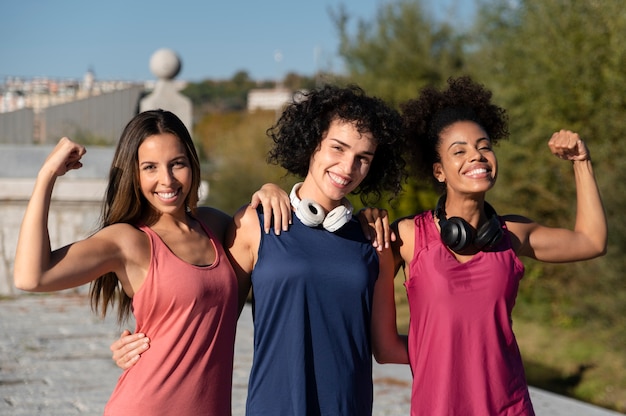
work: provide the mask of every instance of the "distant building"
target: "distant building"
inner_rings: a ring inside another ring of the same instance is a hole
[[[293,100],[294,94],[291,90],[286,89],[253,89],[248,93],[247,102],[247,110],[250,112],[254,112],[260,110],[281,111],[285,106],[287,104]]]
[[[145,89],[144,84],[121,81],[97,81],[94,73],[90,68],[86,73],[82,81],[70,79],[59,79],[44,77],[25,79],[18,77],[7,77],[0,86],[0,143],[29,145],[33,144],[56,143],[60,137],[67,136],[85,142],[103,144],[115,144],[125,123],[137,113],[139,100]]]

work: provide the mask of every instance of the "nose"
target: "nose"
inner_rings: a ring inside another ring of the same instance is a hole
[[[176,181],[172,170],[172,169],[168,168],[166,169],[162,169],[160,175],[159,180],[161,184],[165,185],[169,185]]]
[[[362,159],[361,155],[348,152],[347,151],[341,163],[343,171],[347,174],[351,174],[360,170],[362,163]]]
[[[483,161],[485,160],[485,156],[483,154],[479,149],[475,148],[471,148],[470,159],[472,161],[477,161],[475,160]]]

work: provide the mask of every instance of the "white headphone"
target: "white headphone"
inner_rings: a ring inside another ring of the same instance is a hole
[[[345,198],[342,199],[342,204],[335,208],[326,215],[324,210],[319,204],[312,200],[308,199],[301,199],[297,196],[297,192],[303,183],[299,182],[293,186],[290,195],[290,201],[295,210],[296,216],[301,220],[304,225],[311,227],[315,227],[321,224],[326,231],[335,232],[349,222],[352,217],[353,208],[349,201]]]

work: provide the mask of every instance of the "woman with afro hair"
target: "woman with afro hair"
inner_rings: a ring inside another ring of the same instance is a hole
[[[410,313],[408,341],[409,357],[413,376],[411,415],[534,415],[521,357],[512,328],[511,314],[524,270],[520,257],[525,256],[541,261],[557,263],[579,261],[604,255],[607,244],[607,226],[603,206],[594,175],[588,148],[576,133],[564,130],[554,133],[547,143],[552,155],[572,163],[577,193],[577,214],[573,229],[551,228],[519,215],[500,215],[485,201],[487,193],[495,184],[499,168],[493,146],[508,135],[506,112],[491,102],[492,93],[466,76],[449,80],[447,89],[424,88],[417,98],[402,105],[412,169],[421,177],[432,177],[441,194],[436,209],[398,220],[393,225],[398,239],[392,242],[396,271],[403,266]]]

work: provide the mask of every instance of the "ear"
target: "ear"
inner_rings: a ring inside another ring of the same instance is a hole
[[[439,162],[437,162],[433,164],[433,175],[438,182],[443,183],[445,182],[445,173],[444,175],[442,164]]]

